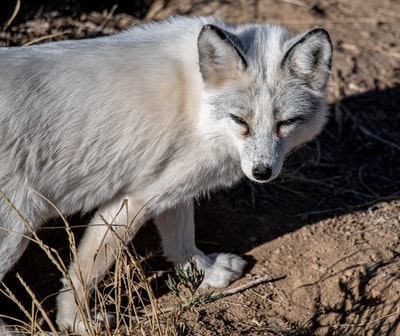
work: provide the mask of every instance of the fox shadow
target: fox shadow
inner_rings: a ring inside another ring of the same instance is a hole
[[[222,252],[244,254],[254,248],[278,237],[297,230],[306,225],[311,225],[325,219],[368,208],[379,202],[400,199],[400,158],[399,154],[400,134],[400,85],[391,89],[371,91],[347,97],[331,106],[331,117],[325,129],[317,139],[294,153],[287,160],[286,165],[280,177],[272,183],[263,185],[253,183],[244,179],[235,187],[217,192],[206,199],[198,200],[196,208],[196,232],[197,246],[207,253]],[[60,288],[60,274],[38,245],[31,244],[18,264],[4,281],[17,295],[19,300],[29,307],[31,298],[16,280],[15,273],[20,273],[39,300],[43,300],[45,308],[54,313],[55,309],[54,297]],[[157,255],[148,263],[150,271],[156,271],[169,266],[160,258],[159,238],[153,225],[149,224],[142,229],[133,242],[139,253]],[[46,244],[58,250],[62,258],[67,261],[70,257],[68,241],[61,221],[51,223],[41,231],[40,235]],[[0,314],[22,318],[20,310],[8,299],[0,294]],[[77,215],[70,219],[70,223],[76,226],[74,230],[77,237],[81,236],[85,226],[89,221],[91,214],[84,216]],[[161,284],[157,292],[161,295],[167,290],[165,285]],[[254,265],[254,260],[247,256],[248,270]]]

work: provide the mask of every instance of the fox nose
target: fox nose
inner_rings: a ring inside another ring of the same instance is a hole
[[[272,169],[268,166],[263,164],[259,164],[254,167],[252,172],[255,179],[260,181],[264,181],[269,180],[272,174]]]

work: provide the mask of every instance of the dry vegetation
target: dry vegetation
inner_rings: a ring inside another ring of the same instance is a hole
[[[0,39],[1,46],[25,45],[66,38],[80,38],[111,34],[143,20],[162,19],[173,14],[197,15],[214,14],[232,22],[266,21],[283,24],[297,31],[320,25],[331,33],[335,48],[334,66],[327,96],[331,106],[331,119],[322,135],[315,141],[293,154],[288,160],[282,176],[269,186],[258,186],[245,181],[235,188],[215,194],[210,200],[202,200],[197,210],[197,235],[199,246],[208,252],[221,251],[244,253],[249,263],[246,275],[234,285],[233,295],[214,298],[210,292],[195,291],[189,301],[184,303],[165,286],[166,272],[172,268],[159,255],[156,235],[152,226],[148,225],[134,242],[137,254],[121,245],[121,252],[105,283],[95,288],[90,308],[115,313],[117,329],[103,327],[103,334],[184,335],[371,335],[394,336],[400,334],[400,66],[400,3],[396,0],[331,0],[309,1],[298,0],[220,1],[185,0],[129,1],[102,1],[94,6],[85,1],[43,1],[44,6],[36,5],[40,1],[9,1],[1,9],[3,24]],[[54,297],[60,286],[58,280],[65,271],[75,239],[78,240],[87,217],[78,216],[67,220],[75,227],[70,230],[66,220],[50,223],[38,236],[13,273],[9,274],[1,290],[7,294],[0,297],[0,313],[19,320],[26,334],[51,330],[55,314]],[[89,302],[82,305],[82,313],[88,316]],[[21,285],[15,276],[21,274]],[[20,301],[19,307],[11,301]]]

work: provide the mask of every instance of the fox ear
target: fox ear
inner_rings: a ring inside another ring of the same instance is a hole
[[[222,85],[226,81],[238,78],[241,72],[243,72],[247,67],[247,62],[241,50],[242,49],[240,41],[233,35],[213,25],[204,25],[201,30],[198,37],[198,46],[200,71],[204,81],[208,85],[215,87]]]
[[[282,61],[281,66],[283,70],[287,70],[297,77],[301,78],[307,86],[314,90],[320,91],[324,90],[331,70],[332,54],[332,44],[328,32],[320,27],[307,32],[303,35],[289,48]]]

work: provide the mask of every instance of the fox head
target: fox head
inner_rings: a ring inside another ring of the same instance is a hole
[[[295,148],[312,139],[320,132],[326,121],[327,109],[325,102],[325,90],[331,67],[332,46],[328,33],[323,29],[319,28],[308,31],[301,35],[294,36],[279,26],[257,25],[219,28],[213,25],[205,25],[198,36],[199,67],[204,84],[205,117],[208,121],[206,127],[209,135],[221,139],[221,146],[229,146],[233,154],[238,156],[244,174],[250,179],[257,182],[266,182],[272,180],[280,173],[285,156]]]

